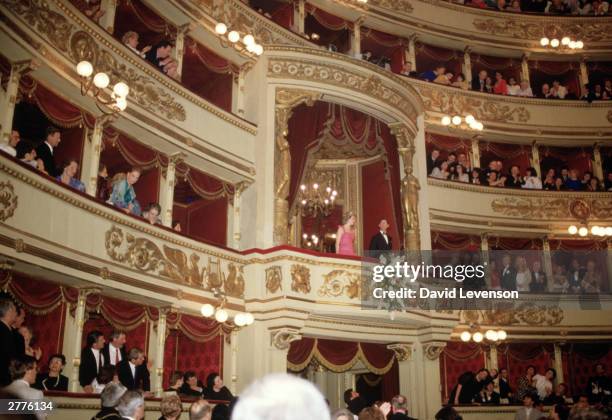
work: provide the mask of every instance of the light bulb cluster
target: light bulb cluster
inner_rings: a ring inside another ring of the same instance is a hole
[[[551,39],[544,37],[540,39],[540,45],[544,47],[549,47],[553,48],[566,47],[573,50],[578,49],[583,49],[584,45],[583,41],[577,40],[572,40],[570,37],[566,36],[560,39],[555,38]]]
[[[307,247],[310,247],[317,246],[320,240],[320,238],[315,234],[308,235],[307,233],[303,233],[302,237],[304,245]]]
[[[591,235],[603,237],[608,236],[612,236],[612,227],[592,226],[590,230]],[[589,233],[589,228],[586,226],[581,226],[579,227],[575,225],[570,225],[568,228],[568,233],[572,235],[577,235],[581,237],[586,237]]]
[[[465,125],[471,129],[477,131],[482,131],[484,128],[483,122],[478,121],[473,115],[469,114],[463,118],[458,115],[451,116],[447,115],[441,118],[441,122],[443,126],[451,126],[460,127],[464,121]]]
[[[222,323],[226,322],[229,318],[229,313],[222,307],[216,308],[210,304],[204,304],[201,308],[201,313],[203,317],[209,318],[214,317],[217,322]],[[254,316],[250,313],[247,312],[243,313],[239,313],[235,315],[233,321],[236,326],[241,327],[251,325],[254,321]]]
[[[506,340],[507,336],[507,332],[504,330],[487,330],[484,334],[479,331],[472,333],[469,331],[463,331],[460,336],[461,341],[465,342],[469,342],[471,340],[476,343],[480,343],[485,339],[488,341],[493,343]]]
[[[110,100],[104,98],[103,93],[110,85],[110,78],[105,72],[98,72],[94,75],[94,69],[92,64],[88,61],[82,61],[77,64],[76,69],[77,73],[81,78],[81,94],[86,95],[91,91],[99,104],[101,104],[111,108],[112,113],[123,111],[127,108],[127,97],[130,90],[128,85],[123,82],[119,82],[114,85],[110,94]],[[98,105],[101,110],[108,114],[105,110]]]
[[[263,53],[264,50],[262,45],[256,42],[255,37],[251,34],[246,34],[242,36],[238,31],[234,30],[229,30],[228,26],[224,23],[220,22],[216,24],[215,29],[216,34],[221,37],[226,37],[229,42],[234,45],[238,46],[243,45],[243,49],[254,55],[259,56]]]
[[[331,212],[334,206],[335,200],[337,199],[338,193],[336,190],[329,186],[322,188],[319,183],[315,182],[310,186],[304,184],[300,185],[298,197],[301,208],[304,215],[315,217],[318,215],[328,216]]]

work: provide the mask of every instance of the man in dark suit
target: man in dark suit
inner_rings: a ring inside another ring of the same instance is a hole
[[[387,230],[389,225],[386,219],[381,219],[378,225],[379,231],[371,239],[369,247],[370,256],[377,259],[386,251],[390,251],[392,248],[392,238],[387,234]]]
[[[576,294],[581,293],[581,284],[584,277],[586,271],[580,264],[579,259],[573,258],[567,273],[569,288],[569,292]]]
[[[351,388],[344,391],[344,400],[347,406],[347,409],[356,416],[361,412],[361,410],[367,406],[366,402],[360,397],[359,393]]]
[[[145,359],[144,353],[139,348],[133,348],[129,351],[127,359],[120,362],[117,366],[117,370],[119,381],[129,390],[137,390],[149,391],[150,389],[146,366],[144,363]]]
[[[427,168],[427,175],[430,175],[434,168],[438,166],[441,163],[439,159],[440,151],[439,149],[435,148],[434,148],[431,153],[430,157],[427,160],[426,166]]]
[[[93,379],[97,377],[99,371],[105,363],[102,352],[105,342],[102,332],[95,330],[87,334],[87,346],[82,350],[79,371],[79,382],[85,392],[93,392],[93,389],[91,385]]]
[[[405,396],[401,395],[397,395],[392,398],[391,403],[391,412],[388,417],[389,420],[415,420],[407,415],[407,400]]]
[[[23,336],[19,331],[25,320],[26,313],[24,308],[18,305],[16,308],[17,315],[12,325],[13,335],[15,346],[15,353],[16,357],[20,357],[25,356],[25,340]]]
[[[505,254],[502,259],[502,268],[500,278],[501,288],[504,290],[517,290],[516,279],[516,271],[511,265],[511,257],[509,254]]]
[[[114,331],[109,338],[109,342],[105,345],[102,351],[106,365],[116,366],[122,361],[127,359],[126,349],[125,351],[126,334],[121,331]]]
[[[0,387],[7,386],[10,382],[9,365],[12,359],[14,359],[16,355],[14,338],[13,337],[12,325],[17,315],[15,304],[9,298],[2,298],[0,301],[0,343],[2,343],[0,346]]]
[[[55,160],[55,149],[59,144],[61,140],[61,134],[59,129],[51,126],[46,129],[46,140],[36,148],[36,152],[37,158],[42,159],[44,164],[44,168],[48,175],[54,178],[59,175]]]
[[[486,85],[487,71],[485,70],[481,70],[478,75],[478,77],[473,79],[472,82],[472,90],[481,92],[485,92],[486,91],[485,87]]]

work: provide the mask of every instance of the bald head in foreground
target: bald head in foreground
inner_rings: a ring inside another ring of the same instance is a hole
[[[329,409],[323,397],[315,386],[309,382],[295,376],[284,374],[272,374],[252,383],[241,395],[233,412],[232,420],[330,420]]]

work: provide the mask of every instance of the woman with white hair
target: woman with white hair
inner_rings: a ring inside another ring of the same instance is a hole
[[[101,411],[96,414],[91,420],[99,420],[103,419],[108,420],[114,420],[121,419],[121,417],[115,408],[126,391],[126,388],[121,384],[110,382],[105,387],[100,394],[101,404]]]
[[[322,395],[313,384],[296,376],[285,374],[271,374],[251,384],[240,396],[232,414],[232,420],[314,420],[330,420],[329,409]]]
[[[124,420],[142,420],[144,417],[144,398],[142,392],[133,390],[131,391],[126,391],[119,401],[119,403],[117,406],[117,410]]]

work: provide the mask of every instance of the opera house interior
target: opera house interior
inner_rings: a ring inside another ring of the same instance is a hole
[[[0,0],[0,388],[0,418],[76,419],[337,420],[467,420],[612,419],[612,11],[609,0]]]

